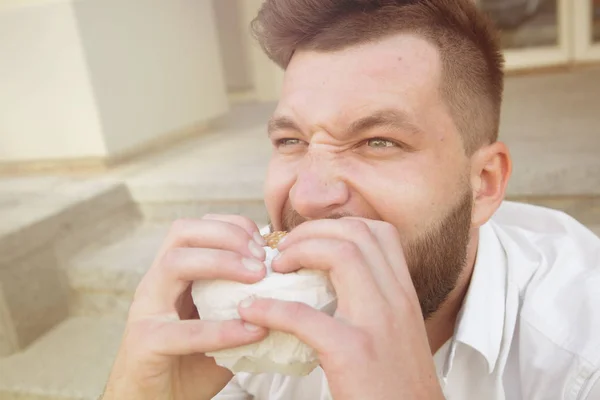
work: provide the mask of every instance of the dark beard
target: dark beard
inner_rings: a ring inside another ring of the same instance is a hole
[[[425,320],[429,319],[442,305],[456,286],[461,273],[466,265],[467,257],[467,251],[470,238],[472,203],[471,191],[469,189],[461,199],[459,204],[435,227],[404,247],[407,262]]]
[[[418,296],[423,316],[425,320],[429,319],[442,305],[456,286],[467,259],[467,249],[470,238],[472,203],[471,191],[468,187],[457,206],[434,227],[420,237],[403,246],[407,263],[416,292]],[[307,220],[292,209],[288,209],[283,213],[282,230],[289,231]],[[353,215],[344,213],[331,214],[327,219],[337,219]]]

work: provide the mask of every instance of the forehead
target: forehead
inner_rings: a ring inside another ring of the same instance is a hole
[[[421,109],[438,99],[438,90],[441,74],[441,62],[438,50],[426,40],[414,35],[399,34],[371,43],[363,44],[332,52],[305,50],[298,51],[292,59],[285,73],[281,99],[277,110],[301,118],[309,116],[317,121],[330,121],[337,118],[353,117],[383,107],[399,108],[408,112],[419,113]]]

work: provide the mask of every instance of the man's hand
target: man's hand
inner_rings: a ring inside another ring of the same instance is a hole
[[[262,299],[239,306],[242,319],[257,325],[294,334],[300,339],[317,350],[334,399],[360,399],[394,400],[399,399],[444,399],[436,375],[419,302],[407,267],[397,230],[390,224],[356,218],[343,218],[336,220],[320,220],[305,222],[293,230],[279,246],[281,254],[272,264],[274,270],[285,273],[304,268],[328,271],[338,296],[338,307],[334,318],[301,303]]]
[[[263,339],[267,333],[267,329],[254,327],[241,321],[209,322],[200,320],[190,294],[191,283],[196,280],[211,279],[224,279],[253,284],[263,278],[265,273],[263,241],[255,224],[248,219],[238,216],[206,216],[201,220],[178,221],[173,225],[154,263],[138,287],[130,311],[123,340],[105,391],[104,400],[209,400],[220,391],[233,376],[229,371],[216,365],[213,359],[202,353],[248,344]]]

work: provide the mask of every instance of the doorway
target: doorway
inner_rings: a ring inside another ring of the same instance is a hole
[[[488,14],[501,30],[501,40],[506,60],[507,71],[577,64],[600,61],[600,0],[476,0],[480,8]]]

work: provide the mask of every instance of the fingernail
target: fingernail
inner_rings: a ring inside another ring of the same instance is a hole
[[[261,328],[253,324],[245,322],[244,325],[243,323],[245,329],[251,332],[255,332],[261,329]]]
[[[254,240],[261,246],[266,246],[266,242],[262,235],[258,232],[255,232],[253,235]]]
[[[239,303],[240,307],[244,308],[248,308],[249,307],[253,304],[254,300],[252,297],[250,297],[243,300]]]
[[[265,265],[261,262],[255,259],[245,258],[243,260],[242,258],[242,263],[246,269],[250,270],[251,271],[260,271],[264,269]]]
[[[252,255],[259,259],[263,260],[265,256],[265,252],[264,249],[257,244],[254,240],[253,240],[249,242],[249,248]]]

